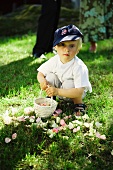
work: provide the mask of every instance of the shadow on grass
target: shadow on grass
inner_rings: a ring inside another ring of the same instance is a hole
[[[43,60],[43,61],[39,63],[38,61],[33,64],[29,64],[33,61],[33,58],[32,57],[28,57],[21,60],[15,61],[10,63],[6,65],[0,66],[0,97],[4,96],[9,94],[17,95],[20,93],[20,89],[21,87],[25,87],[27,88],[37,82],[37,69],[42,63],[46,61],[47,60]],[[99,72],[103,72],[103,70],[110,72],[112,72],[113,70],[113,66],[112,68],[113,63],[113,59],[112,52],[113,54],[113,49],[108,51],[104,50],[100,51],[95,54],[92,54],[86,51],[81,51],[78,56],[85,62],[89,62],[88,67],[90,71],[90,69],[92,70],[93,68],[93,72],[97,70]],[[104,61],[104,58],[102,62],[94,63],[89,63],[92,61],[100,58],[101,61],[101,56],[106,59],[107,57],[108,61],[109,62]],[[14,93],[15,91],[15,94]]]
[[[2,129],[0,133],[1,133],[0,138],[0,157],[0,169],[2,170],[6,170],[6,169],[10,170],[15,169],[15,167],[19,162],[20,161],[25,158],[26,155],[29,154],[31,155],[35,153],[38,154],[40,154],[42,148],[43,150],[43,146],[44,145],[48,145],[47,144],[47,140],[45,143],[45,136],[43,132],[42,134],[42,128],[38,129],[34,126],[30,127],[28,126],[23,122],[16,127],[13,125],[15,124],[7,125]],[[12,133],[17,133],[17,138],[9,143],[5,143],[5,137],[10,137],[11,138]],[[43,145],[41,145],[41,150],[40,147],[39,146],[42,141],[43,141]],[[23,162],[23,166],[24,168],[24,164]],[[6,135],[7,133],[7,136]]]
[[[43,59],[39,64],[38,61],[33,64],[29,64],[35,60],[31,57],[28,57],[17,61],[12,62],[6,65],[0,66],[0,97],[5,96],[9,94],[18,95],[20,92],[20,88],[24,88],[24,87],[28,88],[32,85],[37,82],[37,69],[41,63],[42,64],[44,61]]]
[[[107,133],[107,138],[105,141],[97,139],[93,140],[92,141],[90,137],[85,137],[84,140],[80,136],[78,139],[78,134],[74,134],[69,131],[63,132],[59,135],[59,134],[52,139],[48,138],[48,137],[44,132],[43,134],[43,129],[37,127],[32,125],[30,128],[25,122],[21,122],[18,126],[10,125],[5,126],[0,132],[0,168],[2,170],[7,170],[5,169],[11,170],[16,169],[31,170],[29,169],[40,170],[65,170],[63,169],[70,170],[80,169],[87,170],[98,170],[96,169],[103,170],[112,170],[113,164],[112,160],[112,156],[110,152],[111,151],[113,146],[112,139],[112,124]],[[6,144],[4,140],[6,136],[7,137],[11,137],[11,135],[16,132],[17,134],[17,138]],[[35,161],[34,161],[29,157],[29,160],[25,160],[25,157],[29,155],[31,155],[30,156],[35,155]],[[70,137],[69,138],[68,140],[61,138],[65,134]]]

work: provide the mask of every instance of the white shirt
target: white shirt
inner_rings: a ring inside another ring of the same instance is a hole
[[[85,88],[85,92],[90,91],[88,92],[92,92],[92,88],[90,83],[89,80],[88,70],[86,65],[85,65],[83,61],[76,56],[70,61],[64,64],[60,61],[60,57],[57,55],[55,55],[55,56],[51,58],[40,66],[37,70],[45,75],[45,76],[49,74],[49,73],[53,73],[56,74],[61,82],[61,83],[66,80],[70,79],[74,81],[74,84],[75,88],[79,88],[83,87]]]

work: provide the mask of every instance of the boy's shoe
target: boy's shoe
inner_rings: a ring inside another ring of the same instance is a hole
[[[77,116],[82,116],[87,112],[85,111],[86,105],[81,103],[79,104],[74,104],[74,114]]]

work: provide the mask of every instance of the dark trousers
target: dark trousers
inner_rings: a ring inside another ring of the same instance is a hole
[[[36,40],[36,43],[33,49],[33,53],[40,53],[51,52],[52,50],[53,45],[54,33],[57,28],[58,23],[59,19],[61,3],[61,0],[43,0],[41,1],[42,3],[41,16],[39,17],[38,24]]]

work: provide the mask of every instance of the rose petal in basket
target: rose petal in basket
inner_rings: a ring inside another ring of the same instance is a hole
[[[34,100],[34,108],[36,116],[37,117],[39,117],[46,118],[52,115],[56,109],[58,103],[54,100],[50,98],[38,98]],[[47,105],[42,105],[45,104]]]

